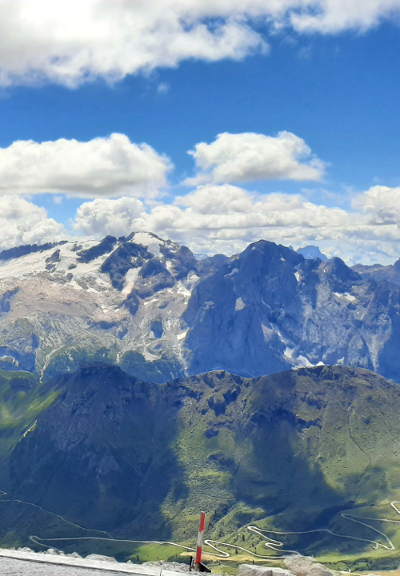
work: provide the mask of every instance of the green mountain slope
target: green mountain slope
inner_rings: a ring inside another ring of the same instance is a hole
[[[1,453],[3,488],[13,498],[22,501],[23,514],[12,516],[9,503],[0,501],[0,538],[5,538],[5,524],[25,545],[33,533],[36,537],[98,535],[117,538],[167,540],[188,544],[194,541],[199,509],[206,509],[210,521],[208,536],[260,554],[277,555],[278,544],[267,550],[263,536],[281,542],[283,550],[294,549],[336,561],[344,558],[351,562],[363,558],[372,563],[399,562],[400,535],[396,502],[400,497],[400,386],[365,370],[340,367],[320,367],[288,372],[256,379],[245,379],[219,371],[163,385],[138,382],[115,367],[97,365],[63,377],[44,394],[37,382],[35,402],[18,405],[12,413],[6,376],[0,383],[1,413],[0,430],[10,418],[24,423],[13,427],[12,440]],[[32,527],[32,503],[53,517],[39,516]],[[84,545],[81,541],[57,542],[70,550]],[[254,525],[267,532],[248,531],[248,525]],[[125,543],[125,554],[138,549]],[[84,550],[92,549],[86,540]]]
[[[50,406],[57,399],[58,393],[56,386],[49,387],[43,386],[35,375],[27,372],[11,372],[0,370],[0,480],[4,482],[4,475],[6,468],[2,464],[15,447],[17,443],[34,430],[38,416]]]

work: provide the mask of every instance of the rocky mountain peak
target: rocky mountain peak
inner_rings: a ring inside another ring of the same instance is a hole
[[[318,246],[312,245],[308,245],[296,251],[300,254],[306,259],[318,259],[324,262],[328,260],[328,257],[324,254],[321,251]]]
[[[119,364],[127,371],[144,379],[159,381],[210,370],[223,369],[245,376],[254,376],[300,366],[342,363],[374,369],[390,377],[400,379],[400,361],[395,351],[399,337],[397,327],[400,323],[399,288],[392,279],[384,283],[363,269],[351,269],[339,257],[323,262],[319,259],[306,259],[293,249],[263,240],[251,244],[241,253],[231,257],[220,255],[198,260],[188,248],[146,232],[135,232],[123,237],[108,236],[101,240],[83,240],[16,248],[0,254],[0,367],[50,373],[75,369],[84,357]],[[386,274],[385,279],[395,278],[394,272],[381,267],[374,273]]]

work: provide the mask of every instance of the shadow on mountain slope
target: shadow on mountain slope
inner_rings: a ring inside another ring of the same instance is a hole
[[[65,391],[57,402],[37,422],[36,428],[18,444],[11,457],[11,490],[21,498],[31,501],[89,527],[111,531],[129,525],[129,535],[142,538],[167,537],[170,533],[170,528],[161,511],[161,506],[168,492],[174,489],[184,493],[183,473],[171,447],[177,432],[175,415],[176,409],[157,386],[136,381],[117,368],[108,366],[94,366],[64,378],[61,384]]]

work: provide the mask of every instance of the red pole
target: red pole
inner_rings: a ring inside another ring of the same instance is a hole
[[[197,541],[196,558],[195,562],[197,568],[199,567],[202,561],[202,554],[203,540],[206,524],[206,515],[204,511],[202,511],[200,515],[200,519],[198,535]]]

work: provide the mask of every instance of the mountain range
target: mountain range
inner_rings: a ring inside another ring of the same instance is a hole
[[[0,253],[0,367],[7,370],[20,370],[49,375],[75,371],[83,362],[99,361],[119,366],[129,374],[147,381],[164,382],[175,378],[221,369],[249,378],[297,367],[323,364],[341,364],[367,368],[390,378],[400,379],[399,331],[400,323],[400,266],[398,262],[392,266],[348,267],[339,257],[324,261],[308,250],[306,257],[290,248],[264,241],[251,244],[240,254],[230,257],[220,255],[199,259],[187,248],[142,231],[122,238],[108,236],[101,241],[76,241],[17,247]]]
[[[192,546],[200,509],[208,510],[210,538],[264,556],[266,542],[279,542],[266,550],[272,556],[291,549],[314,555],[333,563],[346,561],[351,568],[393,566],[399,564],[399,461],[400,361],[400,266],[348,266],[339,258],[326,259],[314,246],[298,251],[266,241],[254,242],[238,255],[198,258],[187,248],[142,231],[122,238],[108,236],[101,241],[74,241],[17,247],[0,253],[0,544],[60,547],[68,551],[111,553],[124,559],[143,557],[143,545],[129,540],[154,540],[152,558],[165,554],[176,555],[176,547],[156,546],[160,540]],[[263,533],[247,530],[254,523]]]

